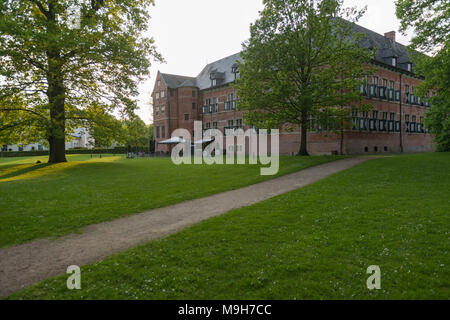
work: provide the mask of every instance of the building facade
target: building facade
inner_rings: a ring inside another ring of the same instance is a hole
[[[366,34],[360,41],[360,45],[367,48],[377,48],[377,55],[371,62],[371,67],[375,67],[376,71],[360,89],[364,102],[369,103],[374,107],[372,111],[366,112],[352,111],[352,127],[337,133],[322,126],[311,119],[313,128],[308,134],[308,153],[313,154],[354,154],[377,153],[421,152],[433,150],[432,138],[424,126],[423,121],[425,113],[430,106],[427,100],[416,96],[415,89],[422,80],[414,74],[414,65],[410,60],[405,46],[395,41],[395,31],[381,35],[355,24],[354,31]],[[236,109],[238,98],[236,91],[231,85],[240,74],[236,62],[242,60],[239,53],[233,55],[207,65],[197,77],[190,77],[158,73],[152,95],[153,99],[153,114],[156,145],[155,151],[162,154],[169,153],[173,146],[158,143],[171,137],[171,133],[178,128],[185,128],[194,136],[194,121],[202,121],[203,130],[212,128],[222,130],[239,128],[248,129],[243,123],[244,113]],[[300,146],[301,134],[298,128],[292,132],[280,132],[280,154],[292,155],[298,153]]]

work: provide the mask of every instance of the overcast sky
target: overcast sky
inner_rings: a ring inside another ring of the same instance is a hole
[[[138,115],[147,123],[151,123],[149,101],[158,69],[162,72],[190,76],[197,76],[206,64],[217,60],[240,51],[242,42],[249,38],[249,25],[257,19],[259,11],[263,8],[262,0],[155,0],[156,4],[150,11],[152,18],[150,22],[149,34],[154,38],[159,51],[166,60],[166,64],[153,63],[151,69],[151,76],[146,82],[141,84],[140,89],[139,106]],[[393,30],[397,31],[397,41],[403,44],[409,44],[410,36],[406,37],[398,33],[399,23],[395,15],[395,5],[393,0],[344,0],[344,6],[355,6],[361,8],[367,5],[367,12],[358,23],[363,26],[381,34]]]

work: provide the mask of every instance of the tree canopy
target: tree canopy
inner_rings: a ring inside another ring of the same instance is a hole
[[[341,0],[265,0],[263,9],[258,20],[250,27],[251,38],[244,43],[244,49],[242,55],[244,61],[240,65],[240,76],[236,85],[240,99],[238,108],[246,111],[245,116],[247,124],[259,127],[292,129],[296,127],[301,127],[301,136],[300,155],[307,155],[307,141],[306,137],[311,118],[327,123],[328,129],[345,124],[343,120],[349,113],[349,109],[344,107],[361,100],[359,87],[368,71],[363,65],[369,61],[373,53],[360,47],[358,40],[361,35],[352,32],[353,23],[360,18],[364,10],[359,11],[354,8],[344,8]]]
[[[152,59],[163,60],[154,45],[154,41],[147,36],[149,17],[148,9],[153,4],[153,0],[31,0],[17,1],[9,0],[0,2],[0,137],[22,136],[28,139],[47,139],[50,146],[49,162],[65,162],[65,136],[67,132],[88,122],[99,121],[99,115],[118,110],[123,115],[132,115],[136,107],[137,85],[148,74]]]
[[[432,0],[398,0],[396,3],[397,8],[396,13],[401,22],[401,30],[406,33],[407,31],[412,29],[414,36],[409,47],[411,51],[411,55],[413,60],[416,65],[416,72],[424,76],[424,80],[419,87],[419,94],[426,97],[430,92],[434,93],[431,99],[432,106],[426,115],[425,124],[430,131],[434,136],[434,140],[437,144],[438,150],[445,151],[450,151],[450,4],[448,1]],[[418,54],[414,54],[411,50],[418,50],[428,55]]]

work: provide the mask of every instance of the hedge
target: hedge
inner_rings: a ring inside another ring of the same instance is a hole
[[[118,147],[113,149],[72,149],[66,150],[66,154],[126,154],[126,147]],[[16,152],[6,151],[0,151],[0,157],[22,157],[41,156],[49,155],[49,151],[20,151]],[[141,151],[137,150],[140,152],[145,152]],[[142,148],[137,148],[140,149]]]

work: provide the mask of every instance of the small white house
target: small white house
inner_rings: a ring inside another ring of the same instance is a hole
[[[66,149],[81,148],[89,148],[87,149],[93,148],[94,144],[94,140],[86,128],[77,128],[70,136],[66,144]],[[6,145],[0,146],[2,151],[9,151],[13,152],[22,151],[47,151],[48,149],[43,142],[39,143],[35,143],[26,145],[20,143],[12,145]]]
[[[66,149],[83,148],[87,148],[89,149],[94,147],[95,143],[94,139],[86,128],[78,128],[76,129],[75,129],[74,133],[70,134],[70,139],[67,139],[66,145]]]

